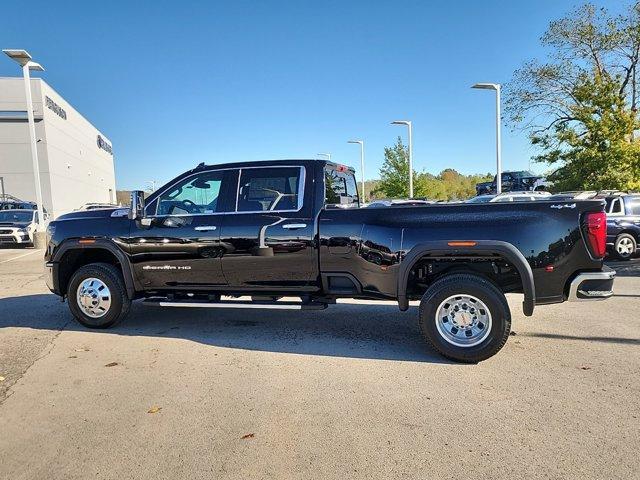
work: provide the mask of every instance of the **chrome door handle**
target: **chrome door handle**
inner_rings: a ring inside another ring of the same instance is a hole
[[[304,223],[293,223],[291,224],[286,224],[282,226],[282,228],[287,229],[298,229],[305,228],[307,225]]]
[[[217,229],[217,227],[215,226],[196,226],[194,229],[194,230],[199,231],[213,231]]]

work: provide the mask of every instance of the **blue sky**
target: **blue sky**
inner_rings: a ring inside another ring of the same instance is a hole
[[[7,15],[0,16],[0,48],[25,48],[48,70],[41,76],[113,141],[117,181],[119,189],[143,188],[145,180],[165,181],[202,161],[210,163],[278,158],[315,158],[318,152],[331,152],[333,160],[359,167],[359,146],[345,143],[353,137],[366,140],[366,178],[377,178],[385,145],[391,145],[399,134],[406,138],[406,128],[388,125],[394,119],[412,119],[414,126],[414,160],[416,169],[436,173],[449,166],[466,173],[491,171],[494,167],[494,93],[468,88],[478,81],[506,82],[524,60],[545,55],[538,40],[550,21],[568,12],[577,2],[558,0],[515,1],[233,1],[75,2],[29,1],[30,14],[23,19]],[[524,133],[503,129],[503,160],[505,169],[525,169],[533,152]],[[0,59],[0,76],[18,75],[18,68],[7,58]],[[618,9],[620,2],[597,2]]]

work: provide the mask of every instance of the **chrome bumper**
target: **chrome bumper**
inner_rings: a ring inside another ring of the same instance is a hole
[[[51,262],[46,262],[45,265],[44,270],[45,282],[50,291],[51,291],[55,293],[55,287],[53,279],[53,274],[54,264]]]
[[[580,273],[571,281],[569,289],[568,301],[605,300],[613,295],[613,284],[616,271],[604,266],[603,271],[595,272]]]

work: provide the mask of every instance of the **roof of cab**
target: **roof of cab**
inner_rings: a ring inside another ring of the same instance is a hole
[[[198,165],[194,170],[200,169],[221,168],[240,168],[266,166],[279,165],[285,166],[292,165],[320,163],[323,164],[329,163],[325,160],[319,159],[281,159],[277,160],[268,160],[246,161],[215,164],[205,164],[204,162]]]

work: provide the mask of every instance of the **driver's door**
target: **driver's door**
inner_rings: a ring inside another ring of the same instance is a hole
[[[133,269],[145,289],[193,289],[224,286],[226,282],[222,272],[221,261],[220,234],[223,214],[227,209],[226,201],[230,178],[228,171],[209,170],[197,173],[182,179],[162,192],[148,204],[144,219],[133,221],[129,243]]]

